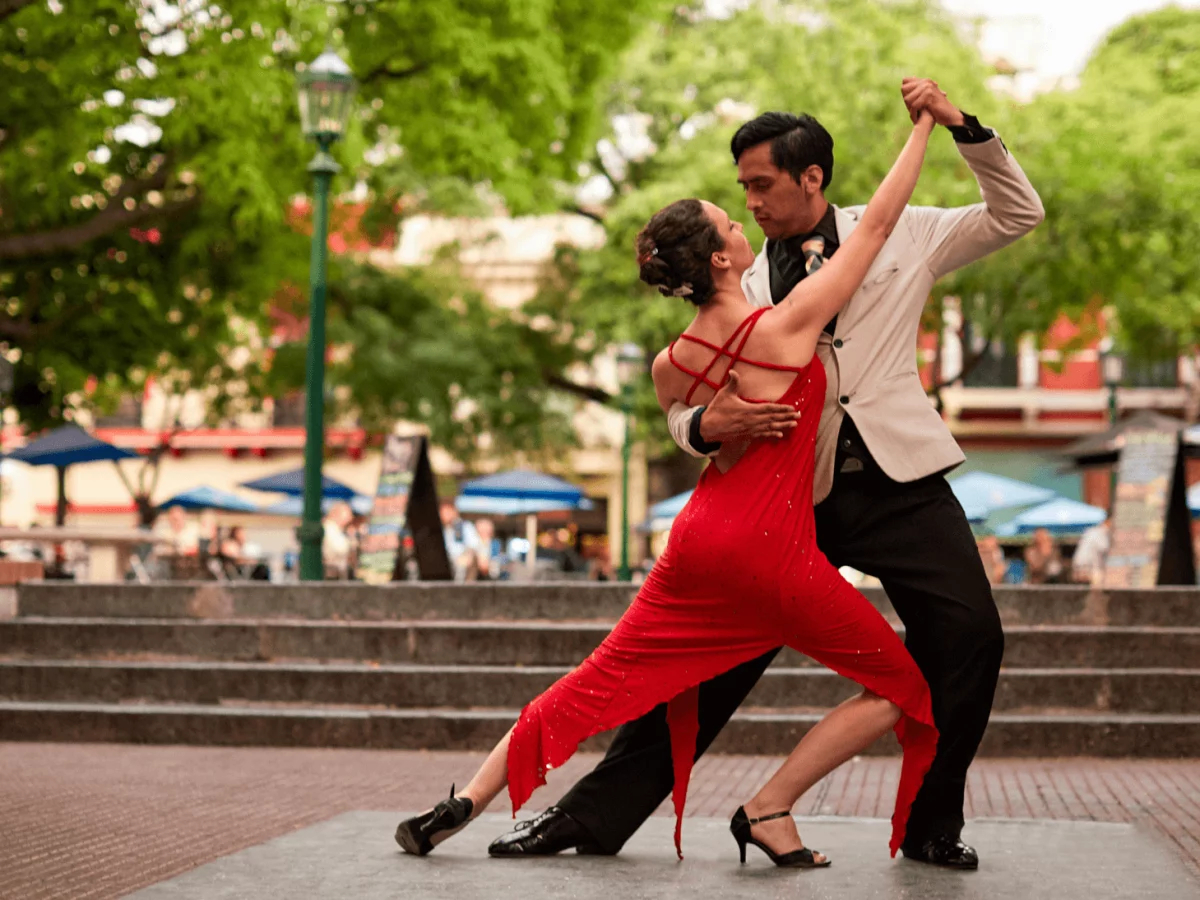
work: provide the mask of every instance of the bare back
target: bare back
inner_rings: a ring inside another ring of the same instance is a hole
[[[815,352],[817,332],[799,334],[785,323],[777,308],[764,310],[747,335],[737,331],[749,316],[759,310],[747,302],[740,308],[731,306],[700,311],[678,340],[659,355],[674,364],[655,368],[655,384],[660,394],[669,393],[671,401],[692,405],[705,405],[724,382],[730,369],[736,369],[741,381],[741,394],[748,400],[775,402],[791,386],[796,370],[806,366]],[[689,372],[705,374],[700,382]]]
[[[751,402],[774,403],[784,396],[812,361],[815,349],[815,337],[786,328],[786,319],[771,309],[755,308],[746,303],[725,305],[698,313],[689,328],[656,359],[654,369],[655,387],[664,409],[674,402],[706,404],[720,388],[731,370],[737,370],[743,398]],[[740,458],[749,442],[726,443],[717,459],[718,469],[727,470]]]

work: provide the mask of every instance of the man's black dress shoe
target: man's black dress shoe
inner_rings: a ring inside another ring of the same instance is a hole
[[[491,843],[488,849],[489,856],[494,857],[547,856],[574,848],[581,854],[596,855],[611,855],[597,844],[586,828],[560,808],[552,807],[532,820],[518,823],[514,830],[501,836]]]
[[[958,839],[949,835],[940,835],[934,837],[905,843],[900,849],[907,859],[944,867],[963,870],[976,870],[980,864],[976,850]]]

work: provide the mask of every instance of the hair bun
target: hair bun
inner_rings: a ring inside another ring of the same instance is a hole
[[[678,286],[678,280],[670,265],[659,256],[648,256],[640,265],[639,277],[644,283],[658,288],[666,294]]]
[[[702,305],[713,295],[713,287],[710,258],[712,254],[722,249],[724,242],[712,221],[705,212],[702,203],[695,199],[685,199],[674,203],[658,211],[637,236],[635,245],[640,281],[658,289],[663,296],[687,298],[693,304]]]

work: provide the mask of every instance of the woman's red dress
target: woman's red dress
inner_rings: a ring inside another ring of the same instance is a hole
[[[685,508],[675,520],[667,547],[613,631],[584,662],[524,708],[514,729],[508,752],[509,791],[514,814],[545,781],[546,771],[561,766],[586,738],[636,719],[667,701],[674,770],[675,844],[681,856],[681,819],[695,751],[698,684],[785,644],[896,704],[903,713],[894,730],[904,751],[890,847],[893,856],[902,842],[909,810],[935,754],[937,739],[926,680],[892,628],[864,596],[848,584],[817,548],[812,504],[815,437],[825,393],[825,372],[817,357],[800,370],[744,359],[740,352],[764,309],[753,312],[721,348],[702,374],[677,366],[697,379],[690,395],[701,382],[716,387],[707,377],[717,359],[795,372],[794,382],[777,402],[794,406],[802,415],[795,429],[783,439],[754,441],[731,469],[723,473],[710,463]]]

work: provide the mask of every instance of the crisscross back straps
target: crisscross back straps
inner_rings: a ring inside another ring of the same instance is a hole
[[[722,386],[707,378],[713,367],[722,357],[729,355],[729,348],[751,321],[756,319],[764,310],[756,310],[744,318],[722,346],[717,346],[702,339],[685,334],[680,336],[714,351],[714,355],[706,367],[700,372],[693,371],[680,363],[675,359],[673,351],[674,341],[668,349],[669,360],[682,372],[693,377],[694,381],[686,395],[685,402],[690,404],[695,391],[703,384],[716,391]]]

